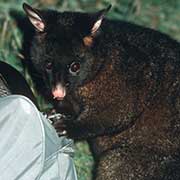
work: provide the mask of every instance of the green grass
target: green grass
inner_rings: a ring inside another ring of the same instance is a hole
[[[89,150],[88,144],[85,142],[78,142],[77,144],[76,142],[75,153],[75,159],[74,157],[76,167],[79,180],[91,180],[92,175],[91,172],[93,163],[93,159]]]
[[[112,9],[108,15],[109,18],[112,18],[130,21],[142,25],[156,29],[168,34],[178,40],[180,40],[180,0],[110,0],[112,1],[104,0],[39,0],[25,0],[30,4],[32,4],[36,7],[57,9],[62,11],[66,10],[70,10],[72,11],[76,10],[85,11],[94,11],[94,8],[98,10],[107,6],[111,2],[113,6]],[[25,1],[19,0],[0,0],[0,59],[7,62],[13,66],[21,72],[27,79],[31,86],[34,92],[33,85],[31,79],[27,73],[22,67],[21,60],[21,54],[19,53],[21,48],[22,35],[17,26],[15,20],[9,15],[9,11],[13,9],[22,13],[22,3]],[[87,143],[82,142],[76,144],[75,162],[78,174],[79,180],[87,180],[91,179],[91,172],[93,161],[93,159],[89,151]],[[44,102],[41,97],[38,96],[39,103],[41,104],[41,109],[47,108],[47,106]]]

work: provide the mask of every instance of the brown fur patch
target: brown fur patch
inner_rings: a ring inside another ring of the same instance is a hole
[[[87,36],[83,38],[84,45],[89,47],[92,46],[93,42],[93,37],[89,36]]]

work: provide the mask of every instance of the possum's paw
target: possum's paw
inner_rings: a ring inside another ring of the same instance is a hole
[[[66,130],[65,129],[66,126],[64,122],[66,122],[63,120],[67,117],[65,115],[58,113],[56,113],[56,112],[54,109],[52,110],[48,113],[46,115],[47,118],[55,129],[56,129],[56,131],[59,136],[63,136],[67,134]]]
[[[63,115],[62,117],[61,115],[61,118],[57,120],[53,123],[53,125],[57,132],[59,136],[65,135],[66,136],[70,138],[72,138],[71,134],[70,136],[70,131],[71,133],[74,129],[72,118],[69,114],[69,116],[67,115],[68,116]]]
[[[61,136],[66,136],[67,135],[67,131],[65,130],[66,128],[66,126],[63,119],[62,120],[62,116],[61,119],[59,119],[52,124],[54,128],[55,128],[58,135]]]

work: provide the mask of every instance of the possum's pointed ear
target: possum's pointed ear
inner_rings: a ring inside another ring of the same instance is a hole
[[[96,16],[96,21],[95,21],[91,30],[91,35],[93,35],[97,32],[101,25],[103,20],[105,17],[108,11],[110,10],[111,6],[110,4],[108,7],[98,12]]]
[[[27,4],[25,3],[23,3],[23,8],[27,15],[29,19],[32,24],[36,29],[38,32],[44,32],[45,27],[45,23],[42,17],[40,12],[39,11],[39,10],[33,8]]]
[[[96,35],[96,34],[100,27],[105,16],[110,9],[111,7],[111,5],[108,6],[108,7],[102,10],[95,14],[95,21],[94,21],[90,31],[90,34],[87,36],[83,38],[83,41],[86,46],[91,46],[93,43],[93,39]]]

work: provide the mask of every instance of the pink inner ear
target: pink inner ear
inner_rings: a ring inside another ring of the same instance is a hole
[[[43,32],[45,27],[43,22],[38,21],[34,23],[34,25],[38,30],[42,32],[42,30]]]
[[[45,27],[45,25],[39,14],[36,14],[38,13],[30,9],[26,10],[26,11],[28,15],[29,19],[33,25],[37,30],[41,32],[44,31]]]
[[[102,22],[102,18],[98,20],[97,20],[94,25],[91,31],[92,34],[96,33],[96,32],[100,27]]]
[[[33,18],[35,17],[30,17],[30,20],[31,22],[35,27],[38,31],[43,32],[45,27],[45,26],[41,19]]]

